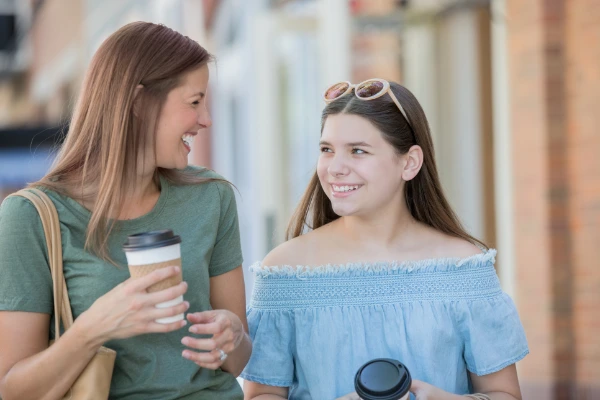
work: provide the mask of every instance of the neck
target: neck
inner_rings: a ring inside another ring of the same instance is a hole
[[[160,194],[160,189],[154,180],[154,172],[143,174],[144,175],[139,175],[136,182],[133,186],[131,190],[125,193],[123,206],[119,214],[118,219],[133,219],[145,214],[153,208]]]
[[[403,201],[400,201],[401,206],[393,209],[386,208],[367,215],[341,217],[339,222],[346,237],[352,242],[359,243],[363,246],[383,247],[387,248],[392,247],[397,247],[399,243],[410,243],[414,238],[414,232],[420,225],[412,216]]]
[[[125,193],[125,199],[134,202],[138,202],[151,195],[156,193],[160,191],[160,189],[156,183],[154,179],[154,171],[142,175],[138,175],[137,179],[133,187],[130,191]]]

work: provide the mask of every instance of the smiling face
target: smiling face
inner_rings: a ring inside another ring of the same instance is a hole
[[[331,202],[334,212],[341,216],[359,215],[363,216],[378,212],[387,212],[401,207],[403,199],[403,182],[402,175],[406,162],[405,157],[398,155],[393,146],[384,140],[379,130],[363,117],[349,114],[336,114],[328,117],[325,123],[320,142],[321,152],[317,168],[317,172],[321,185]]]
[[[160,114],[156,135],[156,146],[155,150],[157,167],[184,169],[188,164],[188,158],[193,140],[200,130],[211,126],[212,122],[206,106],[206,95],[208,87],[209,72],[208,67],[206,65],[187,73],[182,77],[180,85],[169,92]]]

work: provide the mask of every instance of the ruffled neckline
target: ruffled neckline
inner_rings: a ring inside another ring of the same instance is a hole
[[[317,266],[295,265],[265,266],[259,261],[250,266],[249,270],[257,277],[286,278],[339,277],[361,275],[383,275],[403,273],[445,272],[467,267],[480,267],[494,264],[497,251],[493,249],[489,249],[481,253],[464,258],[437,258],[409,261],[387,261],[367,263],[363,262],[339,264],[329,264]]]

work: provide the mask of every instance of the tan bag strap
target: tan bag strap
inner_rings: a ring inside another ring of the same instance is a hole
[[[31,188],[21,190],[11,195],[25,197],[34,205],[38,212],[42,223],[47,245],[49,265],[51,272],[53,283],[53,291],[55,322],[55,340],[58,340],[60,336],[60,322],[62,318],[64,330],[69,329],[73,323],[73,318],[69,300],[68,293],[63,271],[62,244],[58,214],[55,206],[51,199],[42,191],[38,189]]]

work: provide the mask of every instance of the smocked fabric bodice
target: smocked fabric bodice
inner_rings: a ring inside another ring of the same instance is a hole
[[[482,254],[461,260],[453,259],[433,260],[399,263],[351,264],[313,267],[299,266],[266,267],[256,263],[249,268],[255,275],[255,281],[251,308],[263,310],[282,310],[301,309],[309,307],[389,304],[417,301],[447,301],[484,299],[502,294],[493,263],[495,249]]]

